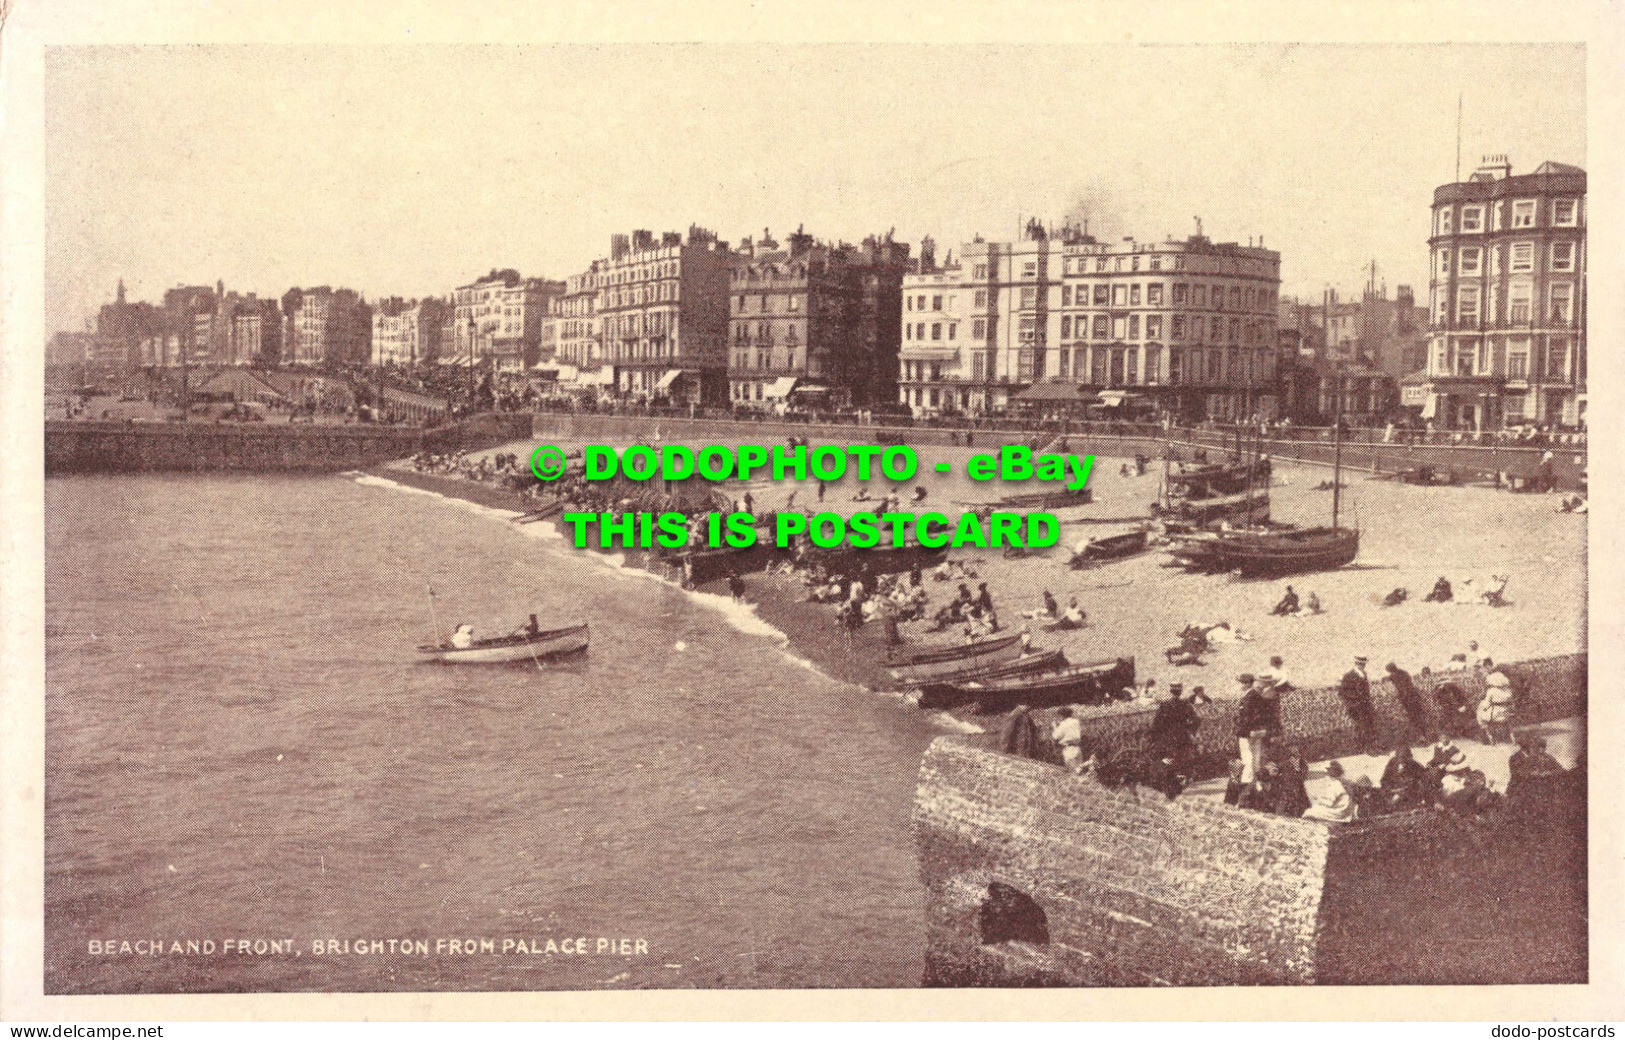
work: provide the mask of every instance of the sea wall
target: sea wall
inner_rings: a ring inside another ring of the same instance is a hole
[[[438,451],[476,448],[529,437],[529,415],[478,416],[466,422],[427,431],[419,427],[364,425],[203,423],[131,423],[87,421],[47,421],[45,425],[45,473],[49,475],[71,473],[181,471],[329,472],[360,468],[411,455],[425,447]]]
[[[1119,986],[1346,983],[1583,981],[1585,976],[1584,811],[1507,813],[1488,825],[1430,810],[1332,826],[1144,791],[1110,789],[1049,763],[1007,755],[960,737],[934,741],[922,764],[913,818],[921,878],[926,888],[927,984]],[[1585,713],[1586,656],[1572,655],[1507,666],[1523,693],[1519,723]],[[1355,743],[1332,690],[1295,693],[1285,713],[1289,739],[1329,755],[1352,753]],[[1119,742],[1142,733],[1146,719],[1118,713],[1086,721],[1087,740]],[[1203,748],[1228,754],[1232,706],[1213,705],[1204,715]],[[1394,705],[1387,704],[1383,718],[1396,725]],[[1507,954],[1520,947],[1534,947],[1526,957]]]
[[[1517,724],[1522,724],[1585,715],[1587,654],[1580,653],[1501,664],[1517,694]],[[1357,751],[1357,734],[1334,686],[1290,691],[1281,696],[1281,712],[1285,743],[1298,746],[1309,760],[1321,760]],[[1236,755],[1235,728],[1240,700],[1227,698],[1196,708],[1201,724],[1197,737],[1199,775],[1205,778],[1222,775],[1228,760]],[[1155,707],[1126,704],[1093,709],[1085,724],[1086,741],[1118,749],[1138,741],[1149,726]],[[1382,660],[1374,660],[1369,671],[1380,742],[1388,744],[1399,738],[1416,738],[1390,685],[1382,676]],[[1436,689],[1448,683],[1458,686],[1473,704],[1481,699],[1488,670],[1476,669],[1412,677],[1434,728],[1441,723],[1434,695]],[[1215,676],[1215,683],[1234,680],[1232,675]]]
[[[534,416],[534,436],[613,443],[652,438],[657,431],[663,440],[693,445],[787,438],[812,434],[855,443],[905,443],[916,446],[961,445],[964,431],[940,428],[842,425],[817,427],[803,422],[745,421],[573,413],[539,413]],[[1506,446],[1385,444],[1351,441],[1342,446],[1342,463],[1347,469],[1385,475],[1431,465],[1441,476],[1453,470],[1463,482],[1489,479],[1497,472],[1524,479],[1536,475],[1546,449]],[[1068,434],[1070,448],[1110,457],[1159,456],[1170,444],[1161,436],[1094,432]],[[1329,440],[1265,439],[1255,449],[1274,458],[1331,466],[1337,449]],[[1571,490],[1581,486],[1587,466],[1586,447],[1552,447],[1551,474],[1558,487]],[[1218,433],[1179,431],[1171,441],[1176,456],[1189,459],[1199,448],[1217,456],[1234,447],[1234,438]],[[1053,440],[1056,430],[975,430],[976,447],[996,448],[1001,445]],[[1250,453],[1256,447],[1250,439],[1245,446]]]

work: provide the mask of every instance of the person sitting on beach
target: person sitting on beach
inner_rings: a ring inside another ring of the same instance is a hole
[[[451,639],[451,644],[453,648],[464,649],[471,647],[474,642],[474,636],[472,626],[466,623],[462,623],[457,626]]]
[[[1074,772],[1080,772],[1083,759],[1082,749],[1083,739],[1081,720],[1076,717],[1072,708],[1068,706],[1060,709],[1060,719],[1051,730],[1051,739],[1060,746],[1064,766]]]
[[[1241,778],[1243,774],[1243,761],[1239,758],[1233,758],[1228,765],[1228,779],[1223,801],[1226,805],[1237,806],[1243,793],[1251,786],[1243,783]]]
[[[1433,602],[1442,603],[1451,601],[1453,597],[1451,584],[1444,576],[1440,576],[1429,594],[1424,598],[1424,602]]]
[[[1567,777],[1567,770],[1548,752],[1545,739],[1535,734],[1523,734],[1518,737],[1519,749],[1508,760],[1509,778],[1506,791],[1507,797],[1523,799],[1532,796],[1543,797],[1551,793],[1555,778]]]
[[[996,611],[994,607],[992,597],[984,581],[978,585],[978,592],[975,598],[974,603],[979,612],[987,621],[993,631],[997,631],[999,627]]]
[[[1409,596],[1408,589],[1401,587],[1397,587],[1384,597],[1382,602],[1382,606],[1387,607],[1391,607],[1399,605],[1407,600]]]
[[[1079,603],[1076,595],[1070,597],[1068,606],[1057,621],[1049,627],[1056,630],[1070,630],[1082,628],[1086,622],[1086,614]]]
[[[1407,741],[1401,740],[1395,743],[1393,755],[1385,766],[1380,778],[1379,785],[1385,803],[1391,808],[1404,808],[1420,804],[1423,800],[1424,785],[1422,779],[1425,769],[1415,758]]]
[[[1034,620],[1050,620],[1056,618],[1059,612],[1059,605],[1049,590],[1045,589],[1042,593],[1042,602],[1040,607],[1031,611],[1024,612],[1021,617]]]
[[[1269,791],[1269,809],[1277,814],[1294,818],[1300,818],[1312,803],[1306,788],[1308,765],[1299,748],[1290,747],[1278,762],[1272,761],[1266,765],[1266,774],[1274,767],[1274,772],[1267,784]]]
[[[1328,764],[1325,779],[1318,784],[1316,790],[1311,793],[1311,806],[1304,811],[1302,818],[1331,823],[1351,822],[1357,818],[1358,810],[1345,782],[1344,770],[1340,762],[1334,760]]]
[[[873,500],[866,486],[860,486],[858,492],[852,497],[852,501],[857,502],[865,502]]]
[[[1289,584],[1285,590],[1285,594],[1272,611],[1272,615],[1279,616],[1285,616],[1297,613],[1299,609],[1299,598]]]
[[[1463,753],[1458,749],[1445,768],[1440,788],[1441,805],[1463,815],[1480,815],[1494,803],[1495,797],[1489,788],[1486,776],[1482,771],[1472,768]]]
[[[1222,621],[1208,628],[1205,633],[1206,641],[1210,644],[1219,644],[1248,641],[1252,641],[1252,636],[1243,633],[1233,628],[1228,621]]]
[[[1302,608],[1297,612],[1297,616],[1304,617],[1320,615],[1324,612],[1322,604],[1317,594],[1311,589]]]

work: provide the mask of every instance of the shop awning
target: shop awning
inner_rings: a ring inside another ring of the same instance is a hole
[[[798,380],[794,377],[781,377],[764,387],[763,393],[764,399],[780,400],[786,398],[795,388]]]
[[[1093,403],[1098,399],[1096,394],[1082,390],[1080,384],[1060,382],[1041,382],[1033,385],[1015,395],[1014,400],[1026,403],[1073,403],[1086,404]]]
[[[1102,407],[1117,408],[1137,399],[1141,396],[1127,391],[1113,390],[1106,390],[1099,393],[1099,403]]]
[[[668,370],[662,376],[657,384],[656,389],[662,391],[669,389],[675,382],[683,376],[682,370]]]
[[[817,384],[802,384],[795,387],[793,392],[797,394],[824,394],[830,392],[830,387]]]

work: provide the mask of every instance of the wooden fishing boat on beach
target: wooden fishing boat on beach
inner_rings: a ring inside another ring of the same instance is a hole
[[[1054,670],[1066,666],[1067,662],[1062,650],[1030,650],[1011,660],[990,661],[975,659],[961,669],[928,677],[903,680],[899,685],[925,690],[956,682],[1007,677]]]
[[[1167,522],[1201,526],[1223,522],[1254,522],[1267,521],[1270,514],[1270,493],[1268,487],[1205,498],[1173,498],[1167,504],[1152,503],[1152,515]]]
[[[991,664],[981,664],[931,679],[902,684],[917,689],[917,706],[924,708],[945,708],[960,703],[954,694],[955,684],[974,681],[983,682],[1053,672],[1068,666],[1064,652],[1059,650],[1032,651],[1013,660]]]
[[[685,586],[696,587],[726,578],[731,573],[740,575],[764,570],[779,559],[788,559],[789,551],[777,548],[770,533],[759,534],[760,539],[756,544],[742,548],[724,547],[684,553],[680,556],[681,580]]]
[[[1275,531],[1249,531],[1215,532],[1203,537],[1185,539],[1172,549],[1173,556],[1189,569],[1210,572],[1239,571],[1243,577],[1277,577],[1306,572],[1330,570],[1345,566],[1358,556],[1359,530],[1339,527],[1318,527]]]
[[[875,575],[906,572],[917,566],[924,570],[938,566],[947,558],[948,546],[928,547],[915,542],[901,546],[883,545],[870,548],[841,547],[828,549],[808,548],[798,563],[822,565],[828,574],[854,576],[861,574],[866,568]]]
[[[583,622],[568,627],[531,633],[525,632],[473,641],[468,647],[455,647],[448,643],[418,646],[417,650],[426,660],[446,664],[495,664],[521,662],[535,662],[585,650],[589,643],[589,624]]]
[[[964,703],[975,702],[983,713],[1006,710],[1017,705],[1036,707],[1075,703],[1103,703],[1134,682],[1136,660],[1131,656],[1076,665],[1049,674],[957,683],[951,687],[949,694]]]
[[[560,500],[548,504],[536,509],[512,518],[512,522],[518,524],[526,524],[551,519],[559,514],[564,510],[566,503]]]
[[[1148,531],[1140,530],[1106,537],[1090,541],[1076,554],[1070,562],[1073,567],[1130,557],[1146,551],[1148,544]]]
[[[931,646],[891,653],[883,662],[889,674],[900,683],[917,685],[933,679],[978,666],[986,666],[1011,661],[1023,655],[1022,633],[979,640],[968,643]]]
[[[1093,502],[1092,489],[1085,487],[1081,489],[1041,492],[1006,496],[993,502],[977,502],[959,501],[954,503],[974,509],[991,509],[995,511],[1030,510],[1042,511],[1089,504]]]

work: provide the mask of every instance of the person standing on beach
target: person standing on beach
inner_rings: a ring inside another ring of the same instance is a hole
[[[1355,727],[1361,747],[1370,754],[1374,746],[1376,723],[1375,711],[1371,697],[1369,680],[1366,674],[1367,657],[1357,655],[1354,659],[1354,667],[1342,677],[1337,693]]]
[[[820,504],[824,501],[826,492],[826,486],[824,482],[820,480],[817,485],[817,499]]]
[[[1431,743],[1436,736],[1423,703],[1411,675],[1392,661],[1384,665],[1388,681],[1393,687],[1400,705],[1413,729],[1427,742]]]
[[[1250,672],[1238,675],[1238,682],[1245,690],[1237,716],[1236,735],[1243,768],[1241,779],[1243,784],[1257,784],[1267,741],[1281,734],[1280,701],[1272,686],[1259,682]]]

